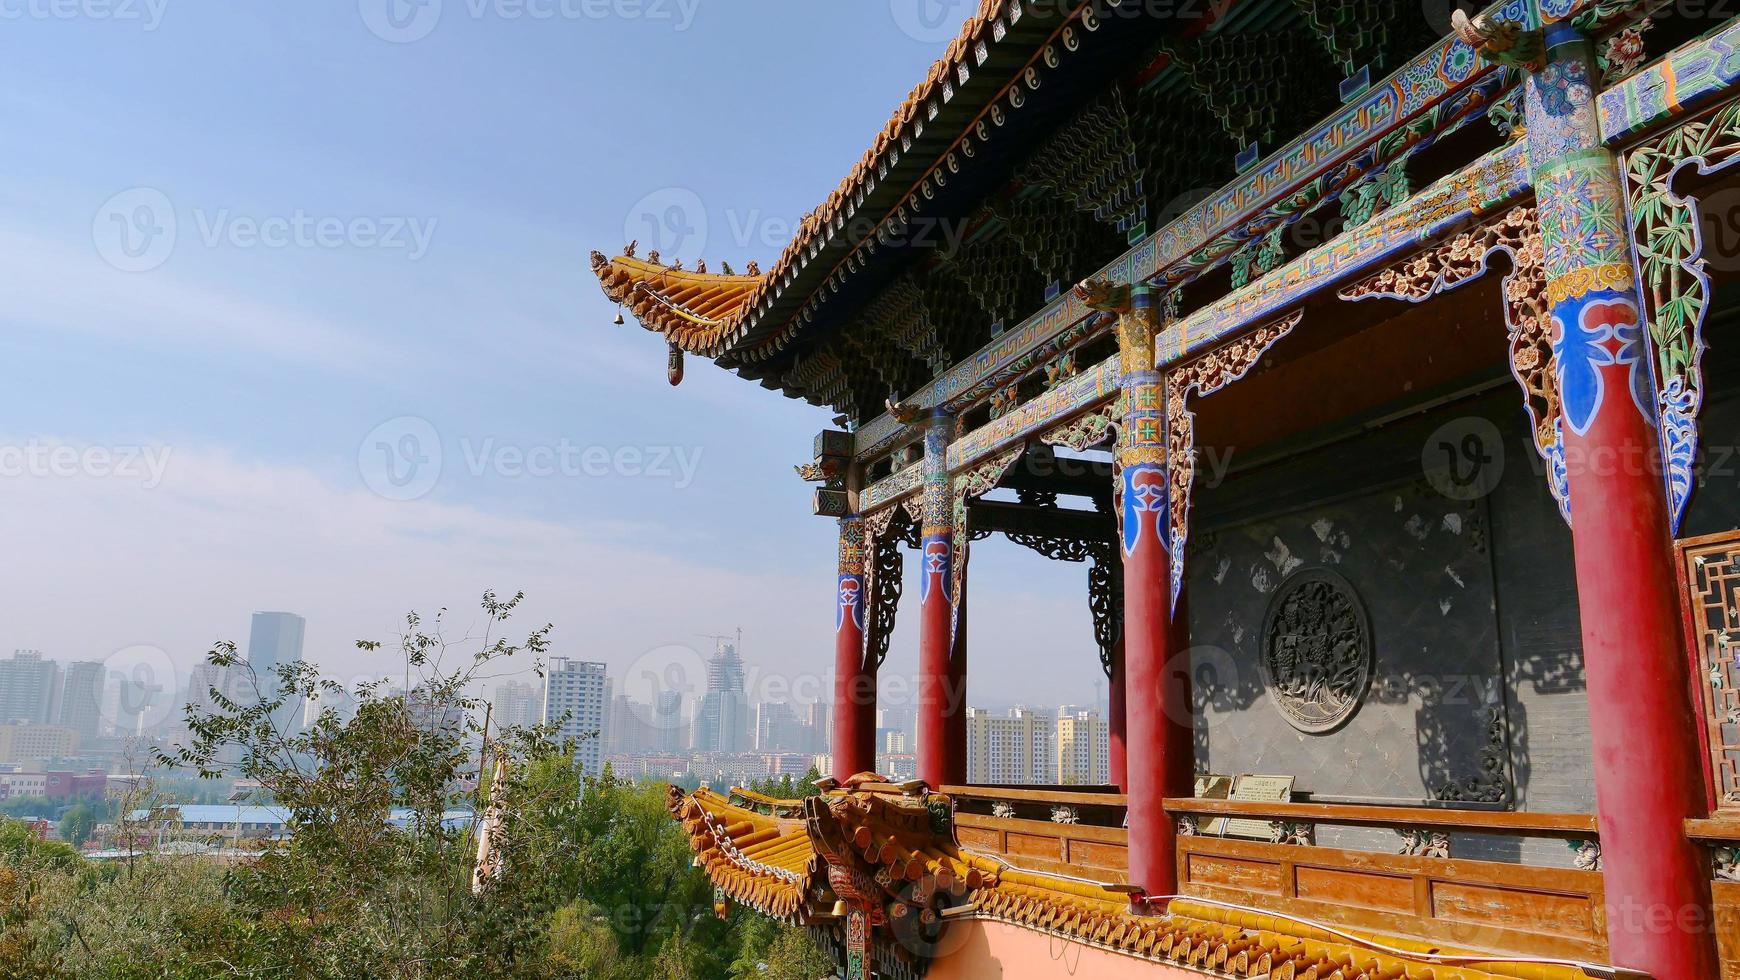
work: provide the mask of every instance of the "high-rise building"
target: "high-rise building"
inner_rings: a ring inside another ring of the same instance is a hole
[[[302,659],[306,621],[301,615],[285,612],[255,612],[252,618],[246,658],[259,685],[259,697],[268,699],[278,696],[279,686],[277,675],[279,667],[299,663]],[[302,719],[304,707],[298,698],[295,703],[286,703],[279,712],[274,713],[274,721],[282,731],[290,732]]]
[[[682,694],[677,691],[662,691],[657,694],[653,710],[653,750],[662,753],[673,754],[683,750],[688,723],[684,715],[684,704]]]
[[[424,731],[432,733],[440,732],[450,737],[460,737],[464,731],[465,708],[454,699],[441,697],[429,685],[419,685],[405,696],[405,708],[412,724]]]
[[[740,753],[750,750],[750,714],[746,691],[744,666],[734,644],[721,643],[715,655],[708,663],[708,688],[697,710],[694,725],[694,747],[697,752]]]
[[[1003,715],[994,715],[986,710],[968,707],[968,781],[974,783],[1032,785],[1055,784],[1057,780],[1056,729],[1054,714],[1020,706]]]
[[[9,661],[0,661],[0,723],[46,724],[54,719],[54,711],[59,699],[61,673],[57,662],[46,659],[40,651],[18,650]]]
[[[762,702],[755,706],[755,749],[761,752],[799,751],[809,749],[807,734],[791,704],[780,702]]]
[[[1056,742],[1057,760],[1056,774],[1058,782],[1068,785],[1103,785],[1109,782],[1109,725],[1097,710],[1074,706],[1066,706],[1058,710]]]
[[[605,754],[612,756],[638,753],[645,750],[647,724],[643,720],[651,711],[650,707],[635,701],[627,695],[610,696],[606,726],[608,736],[604,750]]]
[[[247,662],[263,677],[274,673],[278,666],[297,662],[302,659],[303,645],[306,621],[301,615],[284,612],[255,612],[252,617],[249,643],[247,650]]]
[[[831,700],[819,700],[805,706],[802,713],[810,733],[812,751],[825,754],[829,751],[832,739],[832,717],[833,713]]]
[[[878,730],[891,730],[905,733],[909,745],[916,742],[917,715],[915,707],[910,706],[879,707],[876,713]]]
[[[330,709],[340,722],[347,722],[354,718],[358,709],[358,704],[354,695],[348,690],[334,691],[318,690],[304,703],[301,722],[303,730],[312,728],[323,713]]]
[[[492,728],[527,727],[540,723],[542,714],[543,692],[541,683],[518,681],[507,681],[495,687],[492,702],[491,722]]]
[[[245,704],[252,698],[254,693],[243,668],[220,666],[201,661],[191,669],[184,703],[206,712],[223,713],[219,696],[235,704]]]
[[[608,737],[606,715],[606,664],[557,657],[551,659],[546,676],[542,720],[543,724],[557,724],[557,740],[572,739],[577,743],[576,757],[583,772],[594,776],[602,771],[603,741]]]
[[[76,662],[68,665],[65,669],[61,701],[57,719],[58,725],[76,731],[82,740],[89,741],[101,735],[104,664],[100,662]]]

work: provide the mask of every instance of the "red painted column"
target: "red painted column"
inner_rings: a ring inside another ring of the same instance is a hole
[[[1544,241],[1572,518],[1611,958],[1614,963],[1670,980],[1716,977],[1707,857],[1684,836],[1683,820],[1703,815],[1704,795],[1674,573],[1653,379],[1628,244],[1623,187],[1615,158],[1600,142],[1594,102],[1595,73],[1590,45],[1568,23],[1546,27],[1547,65],[1530,77],[1527,92],[1528,136]]]
[[[1169,522],[1166,418],[1162,380],[1155,368],[1154,341],[1159,324],[1158,295],[1150,286],[1136,285],[1112,304],[1119,312],[1121,387],[1125,405],[1124,428],[1117,455],[1119,464],[1124,596],[1124,692],[1128,709],[1125,717],[1130,877],[1150,895],[1173,894],[1177,887],[1175,823],[1164,813],[1164,798],[1189,794],[1193,754],[1188,684],[1179,684],[1171,657]]]
[[[966,702],[967,694],[967,671],[968,569],[963,568],[959,586],[961,593],[956,614],[952,654],[947,677],[948,686],[946,692],[948,710],[945,716],[946,745],[945,762],[945,773],[949,775],[951,784],[966,784],[968,771]]]
[[[1109,715],[1108,722],[1109,744],[1109,781],[1123,792],[1128,792],[1126,698],[1124,668],[1124,641],[1121,631],[1112,652],[1109,692]]]
[[[841,519],[836,604],[833,776],[842,781],[853,775],[875,770],[875,711],[877,699],[876,674],[865,662],[864,634],[867,605],[864,572],[864,522],[860,517],[852,516]]]
[[[953,690],[954,608],[952,599],[953,511],[946,451],[955,431],[955,418],[939,412],[930,421],[925,434],[922,541],[920,579],[920,654],[918,690],[919,726],[918,776],[932,787],[965,782],[964,751],[958,769],[951,755],[949,731],[954,713],[964,715],[965,703],[956,704]]]

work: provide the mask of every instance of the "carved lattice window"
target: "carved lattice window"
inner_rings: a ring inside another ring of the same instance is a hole
[[[1683,542],[1680,549],[1688,581],[1687,605],[1692,626],[1699,673],[1697,681],[1712,761],[1717,804],[1724,808],[1740,807],[1740,668],[1736,664],[1736,649],[1740,647],[1740,530],[1720,535]]]

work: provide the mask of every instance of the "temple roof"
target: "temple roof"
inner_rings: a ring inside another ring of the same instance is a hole
[[[594,253],[592,266],[608,294],[679,351],[705,356],[751,380],[863,422],[1038,313],[1050,298],[1106,266],[1176,215],[1180,203],[1235,178],[1237,154],[1282,145],[1303,126],[1342,105],[1337,80],[1362,65],[1378,77],[1431,42],[1431,25],[1420,18],[1359,22],[1357,31],[1297,0],[1233,0],[1185,18],[1092,3],[1036,4],[1014,0],[981,0],[921,82],[908,93],[827,198],[797,223],[796,233],[764,275],[689,273],[638,260],[630,248],[614,259]]]
[[[703,789],[691,795],[671,786],[668,803],[721,897],[794,925],[830,928],[840,923],[839,902],[872,907],[874,924],[899,940],[881,945],[912,963],[952,921],[975,919],[998,921],[1217,976],[1254,977],[1333,976],[1398,980],[1570,980],[1585,974],[1569,965],[1485,959],[1493,954],[1309,925],[1299,920],[1199,899],[1173,899],[1164,915],[1136,915],[1124,886],[1030,871],[960,845],[953,830],[953,802],[946,796],[891,784],[867,773],[816,798],[776,801],[734,788],[728,797]]]
[[[755,294],[769,278],[751,266],[751,275],[707,273],[704,266],[692,272],[658,262],[654,252],[651,261],[635,257],[632,244],[623,255],[610,260],[595,250],[591,257],[592,268],[609,300],[625,306],[643,325],[686,352],[706,356],[717,356],[724,348],[731,333]]]
[[[689,352],[715,358],[743,339],[744,313],[754,308],[826,233],[830,224],[838,225],[880,168],[886,174],[886,157],[899,152],[902,136],[935,98],[954,95],[953,80],[969,76],[965,66],[977,40],[1011,7],[1020,8],[1019,0],[980,0],[978,11],[968,19],[923,80],[902,101],[860,159],[825,201],[801,220],[794,236],[766,275],[743,277],[697,273],[686,274],[692,290],[718,300],[710,323],[673,337],[673,316],[646,317],[625,297],[623,280],[658,275],[659,265],[633,259],[632,246],[625,255],[609,260],[594,251],[591,265],[613,301],[629,304],[643,324]],[[671,310],[678,321],[688,318]],[[778,345],[790,336],[772,339]],[[642,306],[659,306],[657,299]]]

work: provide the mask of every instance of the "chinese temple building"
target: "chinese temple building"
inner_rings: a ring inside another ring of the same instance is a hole
[[[1365,0],[1233,0],[1197,7],[1130,0],[986,0],[778,260],[742,274],[593,254],[604,293],[666,342],[673,384],[689,354],[838,414],[799,473],[815,484],[815,513],[839,521],[833,771],[822,795],[803,800],[672,790],[671,802],[724,909],[735,904],[812,931],[848,978],[1245,977],[1386,980],[1740,977],[1740,479],[1733,442],[1740,429],[1740,24],[1721,5],[1612,0],[1508,0],[1473,16]],[[970,546],[993,533],[1085,570],[1099,658],[1054,669],[1105,672],[1111,691],[1111,786],[969,786],[966,747]],[[919,555],[919,779],[896,783],[873,773],[876,697],[910,548]]]

